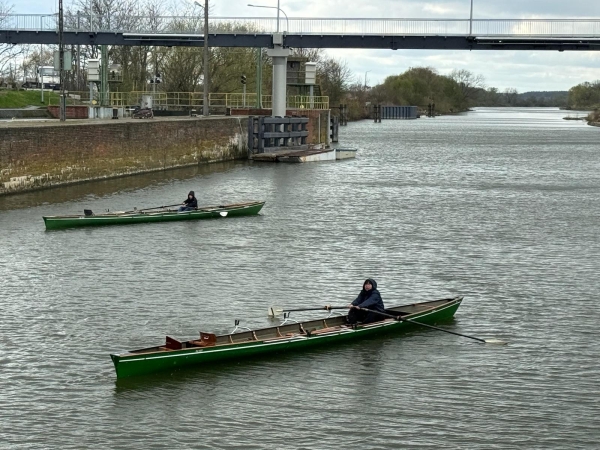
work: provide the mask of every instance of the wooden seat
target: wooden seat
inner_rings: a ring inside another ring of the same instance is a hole
[[[216,344],[217,338],[215,334],[211,333],[200,332],[200,340],[194,342],[198,345],[202,347],[215,346]]]
[[[331,327],[323,328],[311,331],[311,335],[315,335],[332,332],[337,331],[338,331],[342,328],[338,326],[335,326]]]

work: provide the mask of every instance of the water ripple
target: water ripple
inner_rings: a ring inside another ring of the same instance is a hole
[[[344,145],[359,147],[358,159],[331,164],[287,165],[232,163],[73,186],[0,199],[0,328],[3,424],[0,433],[3,446],[16,449],[87,448],[323,449],[327,448],[422,449],[453,448],[542,449],[593,448],[597,447],[597,339],[600,245],[600,160],[597,153],[598,129],[562,120],[560,110],[489,110],[420,121],[353,122],[342,131]],[[404,335],[245,362],[116,382],[108,353],[156,344],[166,336],[193,337],[200,331],[229,332],[237,318],[246,326],[269,326],[266,310],[271,305],[298,306],[348,303],[366,277],[376,277],[387,304],[407,303],[451,295],[466,296],[456,318],[442,326],[460,334],[509,341],[509,346],[493,346],[433,330],[415,328]],[[260,217],[45,232],[40,216],[80,211],[84,208],[119,210],[180,201],[191,188],[198,192],[203,205],[258,198],[268,201]]]

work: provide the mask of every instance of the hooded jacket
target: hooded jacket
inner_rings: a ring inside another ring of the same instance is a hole
[[[188,206],[186,207],[196,208],[198,207],[198,203],[194,193],[194,191],[190,191],[188,195],[188,198],[183,202]],[[192,199],[189,198],[190,194],[192,197]]]
[[[352,303],[352,305],[357,306],[361,308],[365,308],[382,312],[386,311],[380,294],[377,288],[377,284],[375,280],[371,279],[368,279],[364,281],[368,281],[372,284],[372,288],[369,292],[364,289],[364,283],[363,284],[363,288],[357,297]]]

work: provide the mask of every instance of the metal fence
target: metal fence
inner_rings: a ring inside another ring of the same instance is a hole
[[[153,109],[176,110],[199,109],[203,108],[203,92],[161,92],[134,91],[130,92],[110,92],[107,101],[110,107],[130,107],[142,104],[142,96],[151,96]],[[209,107],[219,109],[232,108],[255,107],[257,103],[257,93],[209,93]],[[312,109],[325,110],[329,109],[329,96],[287,96],[287,107],[293,109]],[[90,91],[68,91],[67,96],[67,105],[87,105],[100,103],[99,94],[95,91],[90,102]],[[262,95],[262,108],[272,108],[272,95]],[[58,97],[52,97],[49,104],[58,104]]]
[[[472,34],[478,36],[553,37],[600,37],[600,19],[475,19],[471,21],[467,19],[386,19],[366,18],[362,19],[348,18],[292,18],[288,20],[280,18],[280,30],[292,34],[413,35],[463,36]],[[82,32],[151,33],[175,33],[204,34],[202,17],[178,16],[125,16],[73,14],[66,13],[64,17],[64,30]],[[209,22],[209,32],[218,34],[233,33],[240,34],[273,33],[277,28],[277,19],[270,17],[212,17]],[[58,26],[57,15],[15,14],[0,15],[0,30],[56,31]]]

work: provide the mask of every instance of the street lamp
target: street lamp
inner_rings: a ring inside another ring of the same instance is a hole
[[[473,12],[473,0],[471,0],[470,15],[470,30],[469,35],[472,35],[472,30]]]
[[[194,4],[204,9],[204,39],[203,60],[204,58],[203,69],[203,116],[209,116],[209,102],[208,98],[209,86],[208,55],[208,0],[205,0],[204,6],[197,1],[194,2]]]
[[[247,6],[251,7],[262,8],[277,9],[277,29],[276,31],[278,34],[279,30],[279,12],[283,13],[286,18],[286,31],[289,32],[289,20],[287,15],[279,6],[279,0],[278,1],[278,5],[277,7],[273,6],[259,5],[248,4]]]

